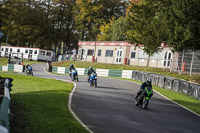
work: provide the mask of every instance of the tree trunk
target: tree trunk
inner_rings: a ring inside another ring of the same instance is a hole
[[[147,67],[149,67],[150,57],[150,55],[148,55],[147,63]]]

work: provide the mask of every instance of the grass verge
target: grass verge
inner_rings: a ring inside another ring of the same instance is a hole
[[[6,66],[8,63],[8,58],[6,58],[0,57],[0,66]],[[27,63],[31,65],[31,64],[42,63],[46,63],[43,61],[35,61],[23,60],[25,66]]]
[[[88,133],[72,116],[68,108],[68,96],[71,91],[73,87],[73,84],[60,81],[51,79],[47,79],[29,76],[17,75],[5,74],[0,72],[0,76],[5,77],[14,78],[11,94],[11,102],[10,109],[11,107],[10,125],[11,133],[17,132],[36,133]]]
[[[184,95],[184,94],[177,92],[176,92],[162,88],[157,86],[153,86],[154,91],[155,90],[166,97],[179,104],[191,110],[200,115],[200,100],[198,100],[192,97]],[[114,78],[115,79],[119,79],[126,80],[138,83],[142,84],[141,83],[143,82],[139,81],[138,81],[130,79]],[[110,77],[108,78],[112,78],[114,77]]]

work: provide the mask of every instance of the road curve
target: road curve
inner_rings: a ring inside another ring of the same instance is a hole
[[[72,98],[72,103],[71,108],[83,123],[89,127],[93,132],[98,133],[199,133],[200,129],[200,117],[177,105],[170,101],[155,93],[150,101],[148,108],[144,110],[140,107],[134,106],[134,97],[136,93],[139,86],[138,84],[132,82],[115,79],[113,79],[98,77],[98,87],[96,88],[90,86],[87,82],[87,78],[84,76],[79,76],[80,81],[77,83],[77,87]],[[33,67],[34,76],[64,80],[69,80],[68,76],[62,75],[57,75],[49,74],[43,71],[46,64],[34,64]]]

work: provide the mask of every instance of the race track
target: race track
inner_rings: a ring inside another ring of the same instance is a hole
[[[143,109],[134,105],[134,97],[136,93],[139,86],[137,83],[116,79],[98,77],[98,88],[91,87],[87,81],[86,76],[79,76],[80,82],[76,83],[76,89],[73,95],[72,100],[71,108],[83,123],[91,130],[95,133],[200,133],[200,117],[181,107],[155,93],[150,101],[149,105],[147,109]],[[44,72],[44,68],[47,64],[34,64],[33,67],[34,76],[63,80],[71,80],[65,75],[55,75]]]

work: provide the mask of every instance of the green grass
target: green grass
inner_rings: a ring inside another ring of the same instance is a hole
[[[73,87],[73,84],[60,81],[57,80],[40,78],[29,76],[15,75],[7,74],[3,74],[0,72],[1,77],[9,77],[14,79],[11,94],[11,121],[10,119],[11,127],[11,132],[15,132],[38,133],[85,133],[87,132],[72,116],[69,111],[68,106],[68,96],[71,91]]]
[[[156,73],[173,77],[177,78],[182,79],[193,82],[198,83],[200,84],[200,77],[199,75],[195,75],[191,76],[186,74],[170,73],[169,69],[158,68],[148,67],[134,66],[124,65],[112,64],[96,63],[87,62],[73,61],[62,61],[64,62],[60,62],[52,63],[53,66],[68,67],[71,65],[69,64],[75,64],[73,65],[77,68],[88,68],[90,66],[94,67],[92,68],[106,69],[110,69],[127,70],[134,70],[148,72],[152,73]]]
[[[153,90],[155,90],[166,97],[185,107],[195,112],[200,115],[200,100],[198,100],[192,97],[184,95],[184,94],[177,92],[176,92],[162,88],[157,86],[153,86]],[[139,81],[138,81],[130,79],[115,78],[115,79],[119,79],[126,80],[138,83],[142,84],[141,83],[143,82]],[[110,77],[108,78],[112,78],[114,77]]]
[[[8,58],[6,58],[0,57],[0,66],[6,66],[8,62]],[[23,60],[25,66],[27,63],[30,64],[43,63],[45,62],[41,61],[35,61]]]

